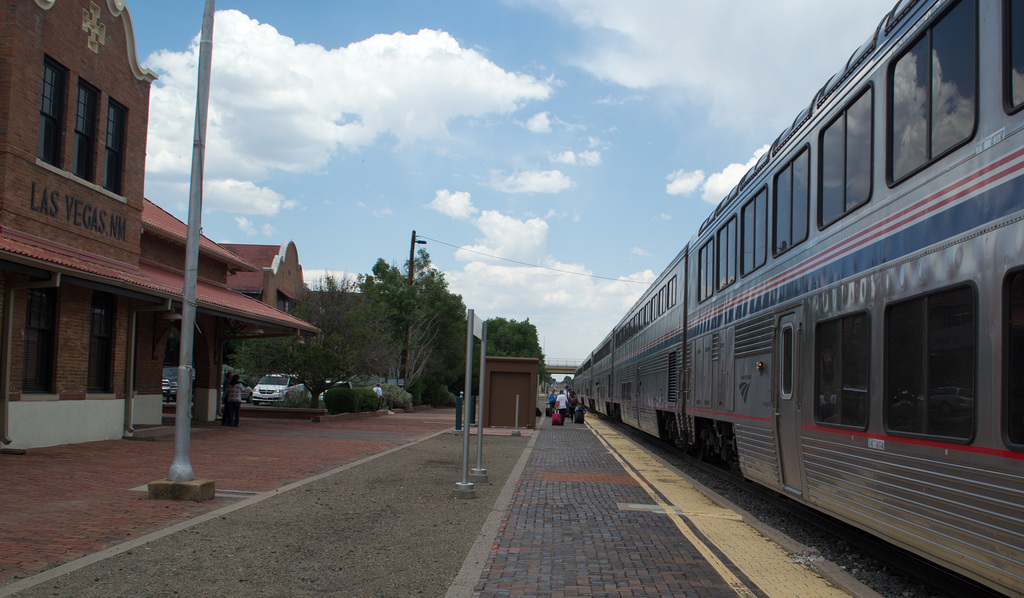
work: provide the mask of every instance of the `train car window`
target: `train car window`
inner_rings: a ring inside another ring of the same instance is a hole
[[[1007,287],[1007,324],[1006,359],[1002,362],[1005,373],[1006,405],[1006,427],[1008,441],[1013,444],[1024,445],[1024,272],[1018,272],[1009,279]]]
[[[871,162],[873,90],[869,87],[831,123],[826,127],[821,136],[819,208],[818,213],[819,227],[824,228],[868,201],[871,194]]]
[[[766,263],[767,231],[767,198],[768,194],[767,188],[763,188],[756,196],[745,204],[741,211],[741,226],[743,234],[741,238],[741,271],[743,275],[749,274]]]
[[[957,288],[894,304],[886,311],[885,425],[891,433],[919,434],[968,441],[973,434],[975,414],[976,326],[974,290],[968,286]]]
[[[1014,112],[1024,107],[1024,0],[1010,0],[1005,3],[1005,32],[1004,37],[1006,62],[1005,67],[1004,89],[1005,105],[1008,112]]]
[[[976,13],[974,0],[961,0],[895,60],[889,74],[890,104],[889,137],[889,180],[895,184],[970,139],[974,131],[976,119],[977,68]]]
[[[794,361],[793,357],[794,347],[793,330],[792,326],[786,325],[782,331],[782,354],[780,362],[781,372],[781,394],[786,398],[792,396],[793,390],[793,382],[794,374],[793,369]]]
[[[775,176],[774,224],[773,247],[774,255],[784,253],[806,239],[808,234],[808,221],[810,174],[810,150],[805,148]]]
[[[707,299],[711,296],[714,283],[715,262],[714,261],[714,241],[713,239],[700,248],[698,256],[698,300],[703,301]]]
[[[729,222],[718,231],[718,289],[723,289],[735,282],[737,263],[736,255],[737,237],[737,220],[734,216]]]
[[[815,363],[816,400],[814,410],[815,421],[822,424],[866,428],[868,413],[868,379],[870,350],[868,317],[864,314],[856,314],[817,325],[815,337],[816,350]]]
[[[677,279],[675,276],[668,282],[668,308],[674,307],[677,301],[676,295],[677,289]]]

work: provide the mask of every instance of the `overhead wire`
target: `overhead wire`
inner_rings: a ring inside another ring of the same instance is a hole
[[[513,263],[528,267],[542,269],[567,274],[591,278],[620,282],[650,286],[650,282],[639,281],[622,278],[616,278],[570,271],[515,260],[485,253],[424,236],[418,234],[418,238],[450,247],[463,251],[502,261]]]

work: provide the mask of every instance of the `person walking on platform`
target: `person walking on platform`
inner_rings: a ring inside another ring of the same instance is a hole
[[[228,388],[227,397],[224,405],[226,425],[233,427],[238,427],[240,416],[241,398],[243,386],[237,374],[232,376],[230,384]]]
[[[567,415],[568,404],[568,400],[566,395],[564,392],[560,392],[556,399],[556,408],[560,415],[563,421]]]
[[[554,389],[551,389],[548,398],[548,410],[546,414],[547,417],[550,417],[555,410],[556,396]]]

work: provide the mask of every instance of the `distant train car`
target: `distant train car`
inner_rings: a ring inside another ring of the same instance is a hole
[[[593,408],[643,430],[737,465],[747,478],[846,521],[1011,596],[1024,596],[1024,178],[1024,0],[901,0],[728,195],[680,253],[588,359],[575,382]]]

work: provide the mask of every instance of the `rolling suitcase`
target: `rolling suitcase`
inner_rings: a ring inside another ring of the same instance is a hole
[[[562,418],[560,413],[556,411],[552,414],[552,425],[562,425]]]
[[[584,423],[584,419],[585,411],[584,407],[582,406],[577,407],[574,414],[574,423],[580,424]]]

